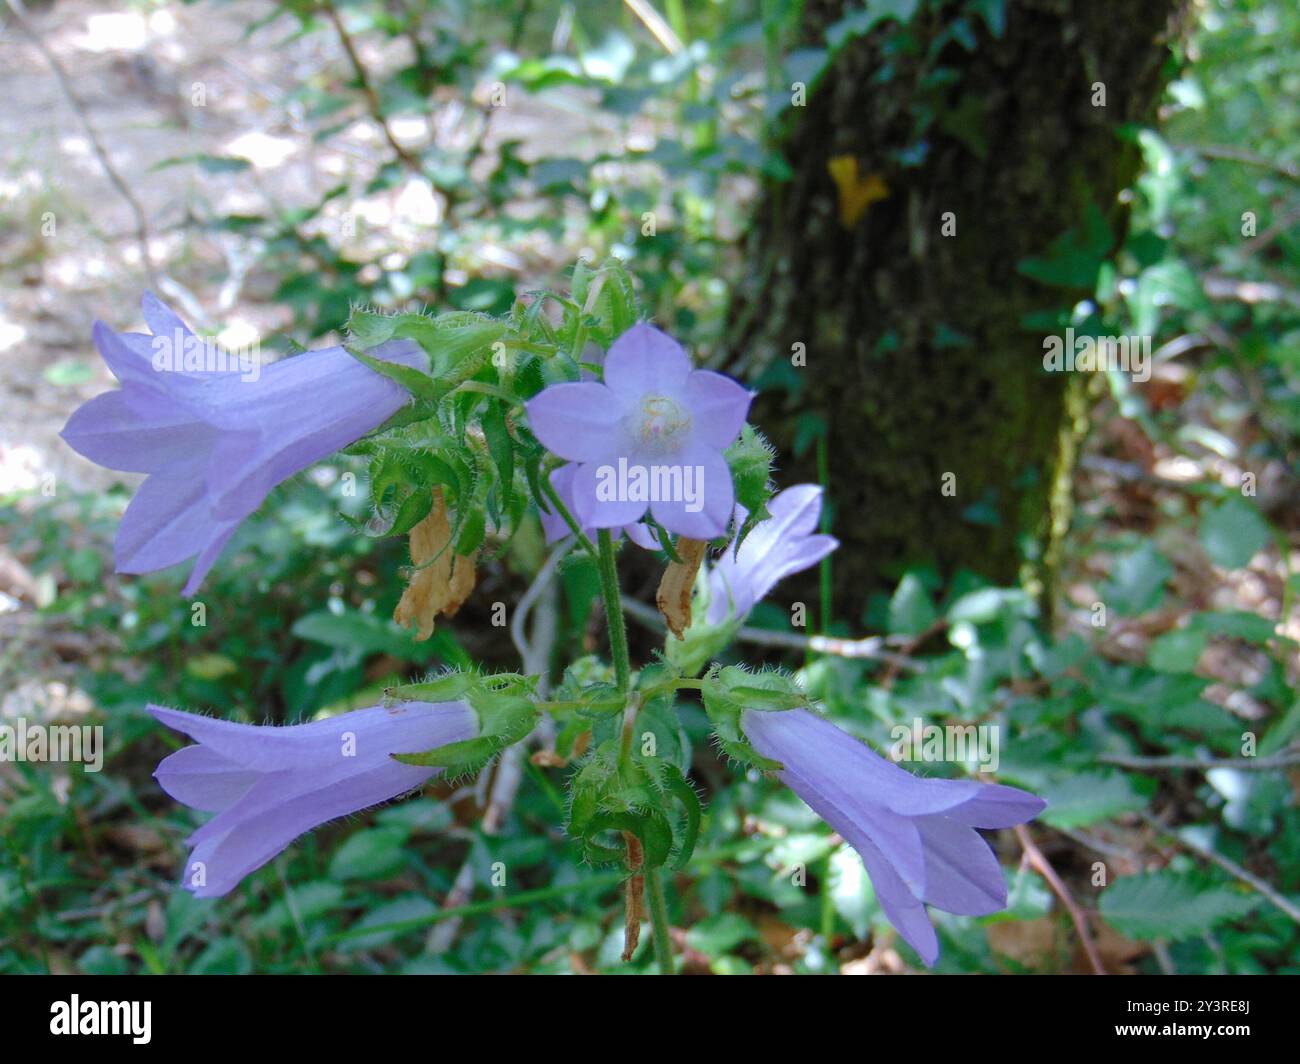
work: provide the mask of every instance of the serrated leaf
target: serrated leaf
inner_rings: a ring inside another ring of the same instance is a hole
[[[1231,887],[1207,885],[1193,877],[1165,871],[1121,877],[1103,891],[1099,905],[1102,916],[1114,928],[1124,934],[1137,939],[1178,941],[1208,932],[1225,920],[1240,918],[1253,910],[1260,901],[1259,897]]]
[[[1121,813],[1144,808],[1148,799],[1137,788],[1133,780],[1119,772],[1104,773],[1083,773],[1052,782],[1040,789],[1039,795],[1049,803],[1038,819],[1051,826],[1065,829],[1080,827],[1111,818]]]

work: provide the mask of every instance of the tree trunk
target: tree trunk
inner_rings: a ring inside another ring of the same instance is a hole
[[[929,559],[947,575],[964,566],[1004,585],[1020,579],[1041,589],[1067,518],[1073,449],[1087,410],[1078,378],[1043,370],[1044,314],[1056,314],[1091,294],[1091,282],[1076,277],[1052,288],[1020,271],[1024,259],[1043,258],[1062,234],[1107,222],[1097,260],[1112,253],[1124,230],[1126,210],[1117,197],[1136,176],[1140,152],[1120,127],[1150,121],[1169,70],[1171,26],[1182,0],[1115,4],[1086,0],[1010,0],[998,34],[966,4],[921,11],[905,26],[889,20],[842,46],[802,107],[791,106],[779,138],[794,176],[768,185],[757,213],[744,277],[732,306],[727,368],[753,379],[787,383],[760,398],[755,414],[785,459],[782,484],[818,479],[815,447],[793,448],[809,436],[808,414],[822,418],[835,532],[843,544],[835,559],[835,615],[856,621],[871,591],[890,587],[906,564]],[[858,5],[836,0],[807,0],[801,31],[809,47],[824,41],[826,29]],[[855,212],[852,190],[887,194]],[[971,50],[951,33],[959,20],[970,33]]]

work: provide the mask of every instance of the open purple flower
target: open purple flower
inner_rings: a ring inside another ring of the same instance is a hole
[[[407,393],[397,384],[357,361],[340,346],[312,351],[262,367],[249,360],[241,361],[194,335],[174,313],[151,294],[144,295],[141,308],[153,335],[114,332],[101,322],[94,323],[94,342],[122,387],[93,398],[75,411],[62,431],[63,438],[82,455],[107,468],[148,474],[124,515],[114,546],[117,572],[138,573],[164,568],[198,555],[183,593],[193,595],[240,522],[257,508],[275,485],[374,430],[407,402]],[[411,341],[397,341],[369,353],[374,357],[415,367],[428,365],[419,347]]]
[[[972,781],[917,778],[873,752],[860,741],[808,710],[770,711],[745,710],[741,726],[756,752],[785,766],[778,776],[860,854],[886,916],[929,967],[939,954],[938,939],[925,910],[925,903],[959,915],[984,915],[1006,908],[1006,883],[996,856],[974,828],[1003,828],[1025,823],[1047,806],[1042,799],[1015,788]]]
[[[154,775],[168,795],[193,808],[218,814],[188,838],[193,849],[186,864],[185,886],[200,898],[225,895],[244,878],[283,851],[295,838],[327,821],[384,802],[419,788],[440,769],[403,764],[389,756],[396,753],[416,753],[473,738],[479,734],[479,720],[467,703],[456,701],[439,703],[410,702],[388,707],[378,705],[306,724],[283,727],[246,725],[151,705],[146,708],[161,723],[198,741],[173,753],[160,763]]]
[[[539,440],[554,453],[576,464],[571,486],[575,517],[584,528],[621,528],[636,523],[648,509],[666,530],[695,539],[711,539],[724,533],[734,507],[734,486],[723,452],[739,436],[753,395],[732,379],[713,372],[693,370],[685,350],[662,331],[640,323],[615,340],[604,362],[604,383],[589,381],[559,384],[546,388],[526,404],[530,423]]]
[[[782,579],[813,566],[839,545],[833,536],[815,533],[821,512],[822,490],[818,485],[802,484],[793,486],[773,496],[769,503],[770,518],[758,523],[735,551],[729,547],[709,569],[709,601],[706,618],[709,624],[721,624],[731,616],[742,618]],[[747,515],[742,507],[737,507],[737,527],[742,526]]]

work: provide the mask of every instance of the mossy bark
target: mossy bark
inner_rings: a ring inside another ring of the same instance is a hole
[[[1127,220],[1120,194],[1136,178],[1140,152],[1124,127],[1151,122],[1161,88],[1173,66],[1169,43],[1181,0],[1112,4],[1086,0],[1008,0],[1005,28],[997,37],[962,4],[919,13],[904,30],[892,21],[845,45],[803,106],[789,108],[780,141],[794,176],[765,188],[751,235],[747,270],[733,302],[726,367],[747,377],[785,378],[793,391],[774,390],[758,400],[755,416],[783,454],[782,484],[818,479],[814,447],[792,456],[808,413],[824,420],[835,532],[844,544],[835,557],[835,614],[855,621],[871,591],[890,587],[905,564],[933,559],[945,574],[965,566],[1003,584],[1026,578],[1042,587],[1064,526],[1072,455],[1081,422],[1069,375],[1043,371],[1043,337],[1025,319],[1088,297],[1087,289],[1048,288],[1017,269],[1099,209],[1117,243]],[[882,180],[887,194],[850,222],[832,172],[848,158],[862,180]],[[804,11],[802,33],[813,46],[850,5],[840,0],[810,0]],[[960,14],[974,32],[976,47],[935,43]],[[791,366],[796,343],[805,345],[806,366]]]

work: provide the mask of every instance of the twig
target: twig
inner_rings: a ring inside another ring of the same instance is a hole
[[[1016,825],[1014,831],[1029,862],[1044,879],[1066,909],[1071,919],[1094,974],[1103,975],[1107,973],[1090,935],[1087,923],[1087,916],[1074,900],[1069,890],[1034,841],[1024,825]]]
[[[684,44],[666,20],[659,13],[648,0],[625,0],[625,4],[665,50],[674,56],[683,50]]]
[[[901,649],[901,653],[888,662],[880,681],[881,686],[887,689],[891,688],[904,667],[903,663],[911,663],[917,650],[933,637],[946,631],[948,627],[948,619],[940,617],[922,632],[908,639]]]
[[[1284,896],[1267,882],[1231,860],[1178,833],[1145,811],[1139,811],[1139,817],[1152,828],[1251,887],[1296,923],[1300,925],[1300,908]]]
[[[806,635],[743,626],[737,631],[735,639],[752,644],[814,652],[851,659],[876,660],[892,663],[897,668],[914,672],[924,672],[924,665],[906,656],[885,649],[885,638],[876,636],[857,640],[842,639],[820,635]],[[648,628],[657,631],[665,631],[665,625],[658,611],[637,600],[624,596],[621,601],[627,614]]]
[[[1201,482],[1179,480],[1159,475],[1145,469],[1136,463],[1124,461],[1101,455],[1084,455],[1078,460],[1081,468],[1109,476],[1130,483],[1142,483],[1171,490],[1196,494]]]
[[[1160,769],[1185,770],[1203,770],[1217,768],[1227,768],[1243,771],[1271,771],[1300,765],[1300,748],[1289,748],[1280,753],[1263,757],[1249,758],[1214,757],[1199,758],[1193,757],[1169,756],[1146,757],[1122,755],[1100,755],[1097,760],[1106,763],[1137,770]]]
[[[1190,151],[1208,159],[1237,162],[1269,170],[1291,181],[1300,182],[1300,166],[1285,162],[1270,159],[1234,146],[1220,145],[1175,144],[1171,147]]]
[[[361,59],[336,7],[331,0],[321,0],[318,6],[332,24],[353,69],[359,88],[365,99],[369,115],[378,126],[392,149],[404,165],[413,173],[423,175],[423,163],[398,141],[383,113],[379,97],[370,79],[368,72]]]

